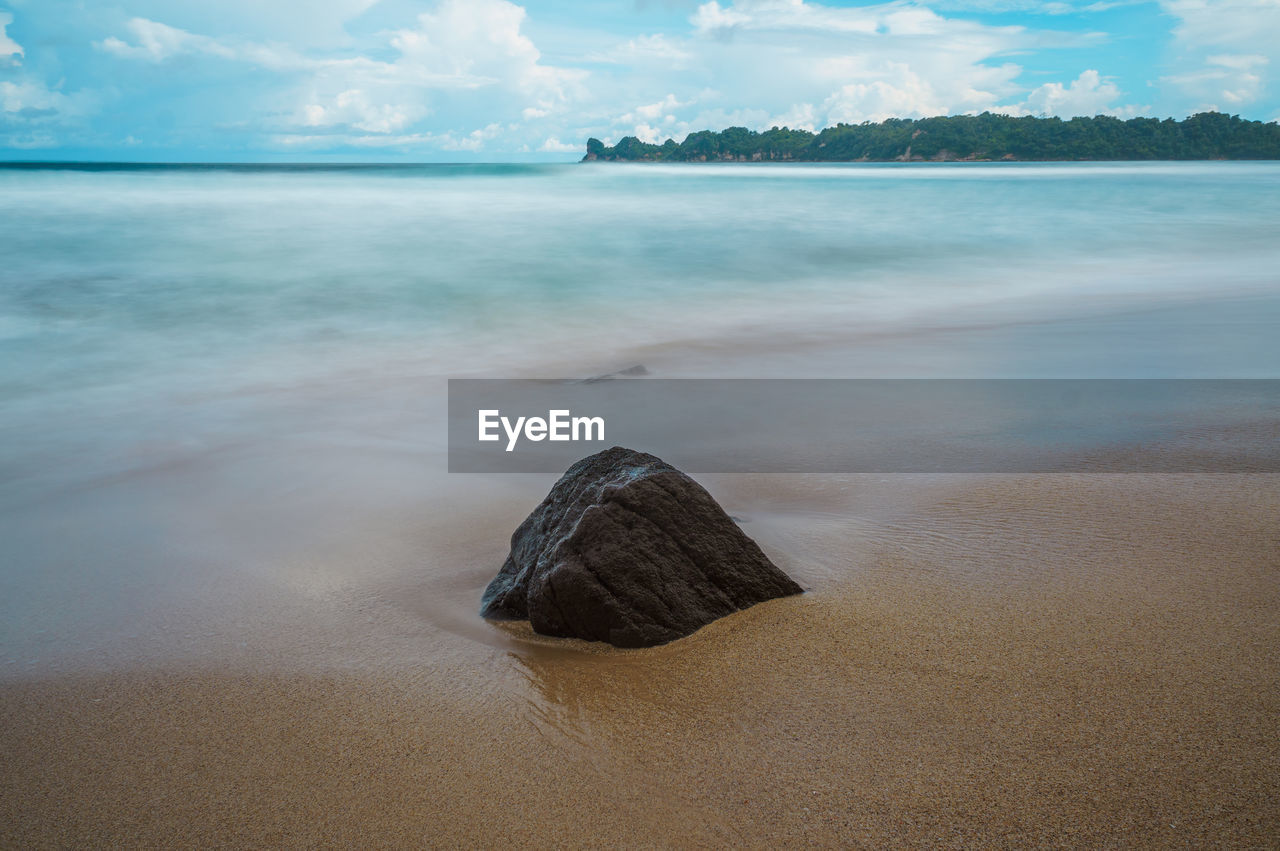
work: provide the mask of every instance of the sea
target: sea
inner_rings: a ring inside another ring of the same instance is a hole
[[[501,561],[506,535],[554,479],[448,475],[442,416],[447,378],[582,378],[640,367],[657,378],[1280,378],[1280,162],[1165,163],[256,165],[0,164],[0,675],[267,652],[239,635],[288,611],[304,632],[326,611],[375,587],[382,600],[427,575],[447,604],[422,604],[423,628],[481,635],[470,619],[480,589]]]

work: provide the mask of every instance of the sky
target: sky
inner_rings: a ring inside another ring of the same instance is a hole
[[[702,129],[792,127],[817,129],[837,123],[990,111],[1018,115],[1095,115],[1179,117],[1210,109],[1268,122],[1280,119],[1280,0],[1059,0],[901,0],[885,3],[809,2],[805,0],[432,0],[155,0],[0,0],[0,160],[245,161],[465,161],[578,159],[591,136],[610,144],[629,134],[656,143]]]

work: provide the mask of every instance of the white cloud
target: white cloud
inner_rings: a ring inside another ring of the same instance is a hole
[[[601,140],[611,143],[624,135],[632,135],[643,141],[655,144],[663,142],[667,139],[683,140],[689,133],[704,130],[721,130],[728,127],[744,126],[750,128],[763,128],[769,126],[769,112],[757,109],[740,109],[708,108],[697,112],[686,121],[669,114],[656,124],[641,122],[631,126],[619,119],[612,132],[602,133]],[[630,112],[623,119],[632,118]]]
[[[1173,31],[1177,50],[1181,51],[1180,63],[1188,69],[1163,77],[1160,81],[1175,87],[1181,94],[1199,101],[1199,108],[1235,108],[1257,102],[1274,87],[1277,63],[1270,61],[1280,57],[1280,0],[1162,0],[1161,9],[1178,19]]]
[[[558,137],[553,136],[548,138],[539,146],[538,150],[543,152],[562,153],[576,153],[583,151],[583,144],[564,143],[560,141]]]
[[[144,18],[134,18],[125,23],[133,39],[130,43],[112,36],[98,43],[99,48],[119,57],[161,62],[183,54],[204,54],[283,71],[308,71],[331,74],[365,82],[405,84],[438,89],[472,89],[503,83],[513,88],[545,98],[563,97],[565,89],[583,76],[580,71],[550,67],[539,63],[540,52],[520,30],[526,15],[523,8],[505,0],[442,0],[434,12],[419,14],[416,27],[391,32],[389,43],[400,55],[391,63],[367,58],[311,59],[282,46],[214,39]],[[345,86],[336,96],[357,86]]]
[[[498,84],[536,100],[533,107],[547,109],[568,99],[572,89],[583,77],[584,72],[542,64],[539,50],[521,30],[526,17],[525,9],[505,0],[443,0],[434,12],[419,15],[417,28],[397,31],[390,42],[402,55],[394,64],[393,73],[406,81],[450,79],[465,80],[483,85]]]
[[[604,51],[587,53],[586,57],[587,61],[632,66],[659,66],[666,69],[681,69],[695,56],[692,52],[673,39],[663,34],[651,34],[638,36]]]
[[[111,3],[86,3],[81,0],[16,0],[17,5],[39,5],[51,8],[52,14],[61,17],[77,16],[98,27],[109,9],[121,8],[127,16],[152,19],[192,33],[202,33],[224,43],[232,41],[268,44],[287,44],[295,51],[336,50],[352,47],[356,42],[351,29],[361,29],[361,17],[372,10],[379,0],[215,0],[123,0]],[[366,18],[365,22],[372,25],[375,19]],[[383,23],[378,29],[389,28]]]
[[[1058,82],[1046,83],[1031,91],[1025,101],[1012,107],[1003,108],[998,111],[1016,115],[1050,115],[1065,118],[1103,114],[1132,114],[1133,108],[1114,108],[1113,103],[1122,93],[1112,81],[1103,78],[1097,70],[1089,69],[1081,73],[1076,79],[1065,86]]]
[[[994,26],[938,14],[929,3],[917,4],[899,0],[863,6],[845,7],[828,6],[804,0],[739,0],[723,7],[713,0],[700,5],[690,20],[698,34],[727,38],[741,32],[762,31],[820,32],[835,35],[907,37],[987,33],[1036,35],[1022,26]],[[1045,32],[1047,36],[1059,42],[1070,34]],[[1043,11],[1045,4],[1028,4]]]
[[[307,129],[333,141],[342,128],[373,134],[387,134],[394,144],[428,143],[451,150],[477,150],[496,134],[487,128],[466,134],[402,132],[436,111],[434,101],[466,92],[476,93],[453,109],[491,117],[518,116],[529,122],[551,117],[580,95],[584,71],[542,63],[540,51],[522,30],[526,17],[525,9],[506,0],[441,0],[432,11],[418,15],[412,27],[402,27],[384,35],[383,49],[394,50],[394,59],[373,59],[368,54],[338,58],[311,58],[285,46],[211,38],[141,17],[127,21],[128,40],[111,36],[97,44],[105,52],[123,58],[161,63],[183,55],[205,55],[286,73],[295,79],[292,105],[273,111],[298,130],[276,136],[294,146]],[[369,144],[364,138],[349,133],[348,144]]]
[[[682,137],[688,133],[689,124],[678,120],[676,111],[691,106],[698,100],[695,96],[686,101],[679,101],[675,95],[670,93],[657,102],[638,106],[616,118],[613,123],[620,126],[628,126],[627,134],[635,136],[644,142],[657,143],[675,135]]]
[[[327,107],[316,103],[305,105],[304,112],[306,125],[316,127],[344,125],[371,132],[388,133],[400,130],[421,116],[421,110],[412,110],[403,106],[371,103],[365,94],[356,88],[338,94]]]
[[[1039,0],[932,0],[927,4],[936,10],[957,11],[974,11],[988,13],[1003,13],[1010,12],[1039,13],[1051,15],[1060,15],[1105,12],[1112,9],[1146,3],[1149,0],[1100,0],[1086,3],[1076,2],[1039,2]]]
[[[304,100],[303,113],[307,126],[345,125],[373,132],[396,132],[429,113],[432,93],[475,92],[472,108],[483,106],[489,116],[518,115],[526,121],[541,120],[563,109],[577,94],[583,72],[543,64],[540,51],[521,30],[526,16],[524,9],[504,0],[443,0],[433,12],[418,15],[415,27],[392,32],[389,44],[400,54],[394,61],[318,66]],[[460,140],[440,136],[448,150],[476,150],[490,137],[471,134]]]
[[[829,124],[880,121],[890,117],[923,117],[977,111],[993,107],[1001,97],[1017,90],[1012,81],[1022,69],[1010,64],[994,67],[976,64],[964,74],[945,75],[929,61],[920,61],[915,69],[903,62],[888,61],[871,64],[850,56],[840,61],[840,72],[829,66],[828,73],[856,81],[840,86],[822,102],[821,113]]]
[[[1280,0],[1161,0],[1161,9],[1179,20],[1173,31],[1175,38],[1189,47],[1225,48],[1233,52],[1272,53],[1280,46]]]
[[[938,95],[930,83],[903,65],[897,65],[894,83],[879,79],[869,83],[854,83],[843,86],[826,99],[822,106],[828,124],[856,124],[865,121],[881,121],[890,117],[925,117],[944,114],[951,111]]]
[[[457,133],[452,131],[399,134],[377,134],[367,135],[345,134],[330,134],[320,135],[303,133],[275,134],[270,141],[274,146],[288,148],[327,148],[336,145],[352,147],[414,149],[432,148],[450,151],[480,151],[486,143],[511,128],[494,123],[467,133]]]
[[[1255,54],[1220,54],[1208,57],[1208,62],[1234,71],[1248,71],[1269,64],[1268,57]]]
[[[658,128],[645,123],[640,123],[633,128],[631,134],[641,141],[652,144],[656,144],[662,141],[661,135],[662,131]]]
[[[442,134],[439,138],[438,145],[445,150],[458,151],[478,151],[482,149],[486,142],[499,136],[503,128],[499,123],[493,123],[483,128],[475,130],[465,136],[457,137],[450,133]]]
[[[24,56],[23,48],[16,42],[9,37],[6,31],[7,26],[13,22],[13,15],[7,12],[0,12],[0,59],[8,59],[15,64],[20,60],[16,57]]]
[[[606,140],[629,134],[650,142],[683,138],[690,131],[738,126],[759,130],[778,125],[815,130],[837,123],[990,111],[1014,113],[1133,115],[1146,108],[1127,104],[1117,83],[1101,68],[1084,72],[1075,80],[1042,84],[1031,90],[1020,81],[1025,70],[1014,59],[1043,49],[1093,46],[1106,38],[1098,33],[1043,30],[948,17],[925,4],[895,1],[860,7],[841,7],[805,0],[716,0],[701,3],[690,17],[690,33],[685,38],[665,37],[661,46],[682,56],[682,72],[662,74],[640,65],[649,88],[623,102],[642,105],[616,110],[585,131]],[[1099,10],[1099,4],[1074,4],[1074,10]],[[713,81],[719,90],[690,88]]]
[[[795,0],[740,0],[725,9],[713,0],[700,6],[690,20],[699,33],[725,35],[734,30],[811,29],[850,33],[875,34],[885,23],[886,16],[900,16],[900,22],[936,15],[926,9],[893,3],[877,6],[841,9]]]
[[[642,120],[653,120],[661,118],[677,109],[687,106],[693,102],[681,102],[672,94],[668,94],[665,98],[658,102],[637,107],[633,113]]]
[[[80,91],[69,94],[61,91],[62,83],[51,86],[23,71],[20,58],[25,56],[24,49],[7,35],[6,28],[14,19],[9,12],[0,12],[0,68],[8,65],[18,70],[5,72],[9,79],[0,80],[0,125],[10,132],[0,138],[0,145],[23,149],[55,146],[58,137],[51,131],[57,127],[70,125],[93,111],[94,100],[90,94]]]
[[[116,57],[151,62],[155,65],[183,55],[201,55],[249,64],[275,71],[303,71],[338,65],[366,65],[366,60],[312,60],[284,46],[240,41],[220,40],[197,34],[156,21],[142,18],[134,18],[125,23],[133,41],[128,42],[111,35],[94,45],[101,50]]]
[[[89,99],[84,95],[79,93],[71,95],[49,88],[39,81],[28,79],[21,79],[17,81],[0,81],[0,107],[6,119],[27,122],[41,122],[70,119],[82,116],[89,110]]]
[[[582,51],[583,31],[543,21],[538,40],[558,59],[550,59],[534,44],[525,8],[507,0],[436,0],[423,13],[396,19],[406,6],[360,0],[320,0],[347,17],[365,12],[336,48],[331,26],[323,51],[315,41],[272,41],[261,27],[215,28],[184,4],[173,5],[173,20],[130,19],[121,31],[97,43],[103,54],[145,63],[173,63],[173,73],[208,79],[222,61],[273,71],[259,91],[247,92],[241,115],[220,116],[223,125],[258,128],[281,145],[303,147],[349,146],[555,152],[561,138],[636,136],[654,142],[727,126],[820,128],[829,124],[990,110],[1062,114],[1132,111],[1105,67],[1086,72],[1074,81],[1051,82],[1028,91],[1020,58],[1042,49],[1095,44],[1100,35],[1000,25],[941,13],[933,3],[898,0],[848,8],[805,0],[713,0],[693,6],[684,28],[630,37],[596,38],[597,52]],[[1269,52],[1218,47],[1204,54],[1202,66],[1216,74],[1257,75],[1271,65],[1245,61]],[[1016,0],[938,0],[967,8]],[[1124,0],[1072,1],[1077,11]],[[243,17],[252,0],[229,0]],[[1229,91],[1249,96],[1243,75]],[[285,0],[261,0],[278,12]],[[1175,5],[1210,0],[1166,0]],[[205,56],[201,63],[177,60]]]
[[[800,129],[812,131],[820,129],[817,112],[813,104],[809,103],[799,103],[793,105],[785,112],[772,118],[769,122],[770,126],[787,127],[793,129]]]
[[[236,51],[210,38],[193,34],[181,29],[143,18],[132,18],[125,24],[136,43],[131,44],[111,35],[98,44],[105,51],[120,57],[142,59],[157,63],[185,53],[203,53],[229,59],[236,58]]]
[[[826,124],[983,111],[1029,95],[1017,81],[1024,69],[1005,58],[1048,47],[1072,47],[1098,43],[1101,34],[1032,30],[1022,26],[994,26],[971,20],[945,17],[925,5],[897,2],[846,8],[799,0],[742,0],[726,4],[714,0],[701,4],[690,18],[694,36],[675,47],[697,58],[688,64],[731,90],[700,99],[707,109],[742,110],[744,106],[763,107],[753,128],[763,129],[774,124],[815,129]],[[1089,78],[1066,86],[1042,87],[1035,96],[1042,110],[1075,109],[1090,100],[1110,104],[1111,82],[1098,81],[1099,90],[1091,93]],[[636,136],[658,134],[656,116],[634,109],[617,117],[615,123],[634,123]],[[701,130],[699,117],[675,123]],[[679,89],[667,97],[689,99]],[[669,126],[661,125],[661,136],[669,135]]]
[[[1195,97],[1207,108],[1223,108],[1229,110],[1255,101],[1262,95],[1266,83],[1264,75],[1269,61],[1266,57],[1253,54],[1239,55],[1224,54],[1205,57],[1205,66],[1195,71],[1165,77],[1162,81],[1171,83]]]
[[[716,0],[712,0],[699,6],[692,17],[691,21],[699,33],[717,33],[729,30],[752,23],[752,15],[732,9],[723,9]]]

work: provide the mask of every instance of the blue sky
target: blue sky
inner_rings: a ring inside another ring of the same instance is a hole
[[[1280,0],[1066,0],[1042,4],[1013,0],[946,0],[866,4],[796,0],[576,0],[572,2],[489,0],[201,0],[122,0],[112,3],[65,0],[0,0],[0,158],[219,161],[576,159],[591,135],[610,143],[628,134],[653,141],[731,125],[821,128],[832,123],[988,111],[1018,114],[1182,117],[1209,108],[1268,122],[1280,118]]]

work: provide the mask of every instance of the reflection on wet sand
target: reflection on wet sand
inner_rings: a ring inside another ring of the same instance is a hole
[[[752,503],[753,482],[716,483],[717,496],[745,513],[766,550],[803,538],[828,567],[811,574],[809,594],[762,603],[667,646],[629,652],[535,636],[525,623],[486,624],[473,615],[483,578],[444,588],[439,606],[470,612],[486,642],[435,629],[431,608],[418,612],[419,632],[368,620],[367,644],[408,658],[431,651],[414,665],[380,673],[364,667],[320,676],[260,672],[121,675],[17,684],[0,691],[0,717],[6,731],[0,802],[5,845],[171,844],[286,837],[294,844],[548,845],[557,836],[610,845],[1038,846],[1197,845],[1269,846],[1280,829],[1275,718],[1280,716],[1280,670],[1276,663],[1280,490],[1275,476],[1100,476],[1002,477],[927,485],[889,510],[858,510],[851,537],[831,518],[771,515]],[[871,490],[829,483],[828,501],[863,504]],[[775,506],[800,499],[801,491],[774,482]],[[843,579],[827,569],[844,560]]]

